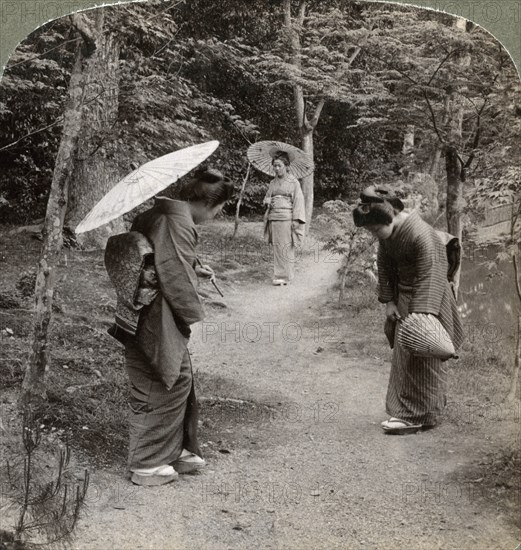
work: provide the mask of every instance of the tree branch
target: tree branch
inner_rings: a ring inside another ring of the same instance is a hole
[[[69,43],[77,41],[83,39],[80,37],[75,37],[77,38],[67,40],[47,50],[40,54],[34,56],[28,59],[12,64],[8,65],[5,69],[6,71],[14,68],[25,63],[27,63],[46,55],[51,52]]]
[[[23,140],[31,136],[44,131],[53,126],[63,121],[63,116],[57,118],[54,122],[46,126],[29,133],[23,136],[14,142],[11,143],[0,148],[0,151],[10,148],[18,143]],[[100,92],[99,94],[85,102],[81,105],[87,105],[93,101],[94,101],[104,93]]]
[[[335,73],[334,82],[338,82],[342,79],[345,74],[351,67],[354,61],[359,54],[361,50],[361,46],[356,46],[354,51],[351,55],[347,62],[340,65]]]
[[[423,94],[429,110],[433,127],[440,143],[444,145],[446,144],[445,141],[441,135],[437,125],[436,118],[435,114],[429,99],[426,92],[424,90]]]
[[[11,143],[0,148],[0,151],[8,149],[22,141],[27,138],[40,132],[42,132],[55,125],[58,123],[63,121],[63,117],[64,116],[60,117],[50,124],[46,126],[29,133],[20,138],[14,142]]]
[[[171,5],[150,17],[151,18],[146,19],[146,22],[148,22],[168,11],[176,7],[181,4],[185,4],[185,0],[174,0]]]
[[[93,23],[89,20],[87,16],[80,12],[81,13],[76,13],[71,16],[71,20],[72,24],[77,30],[80,34],[83,39],[84,39],[87,51],[87,55],[91,55],[95,51],[96,47],[96,37],[97,35]]]
[[[426,86],[430,86],[437,73],[438,73],[441,68],[448,60],[452,55],[459,51],[459,49],[454,50],[450,51],[449,52],[446,56],[440,63],[430,78]]]
[[[397,68],[391,63],[377,55],[371,52],[362,45],[356,44],[359,47],[364,50],[365,53],[371,57],[373,57],[378,60],[382,62],[389,68],[397,72],[418,87],[419,83],[403,71]]]

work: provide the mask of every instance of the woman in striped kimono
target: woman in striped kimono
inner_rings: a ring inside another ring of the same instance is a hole
[[[386,330],[393,350],[391,371],[386,400],[386,411],[391,417],[381,424],[385,432],[401,434],[434,427],[441,412],[446,404],[446,370],[441,360],[436,358],[413,356],[399,345],[394,327],[397,321],[411,313],[422,313],[435,315],[449,334],[456,350],[463,342],[463,331],[453,292],[447,278],[448,265],[446,248],[435,229],[422,220],[417,211],[407,212],[401,200],[382,189],[371,186],[362,192],[360,205],[352,212],[355,224],[366,228],[379,239],[378,258],[378,300],[386,305]]]
[[[268,207],[265,216],[265,235],[269,243],[273,245],[274,265],[274,272],[273,285],[278,286],[287,285],[294,277],[294,270],[296,258],[295,249],[300,246],[304,235],[305,213],[304,198],[298,179],[287,171],[290,163],[288,154],[282,151],[274,157],[272,164],[276,176],[270,183],[268,191],[263,201]]]
[[[111,334],[125,345],[125,363],[130,382],[130,417],[128,466],[133,483],[140,485],[161,485],[177,479],[179,473],[193,472],[205,465],[197,439],[198,412],[192,377],[192,368],[187,346],[190,335],[190,325],[204,319],[204,312],[197,290],[197,277],[213,277],[213,271],[206,266],[197,266],[195,251],[198,237],[196,225],[214,217],[233,193],[233,184],[219,173],[209,171],[200,173],[192,180],[181,187],[178,200],[161,197],[157,198],[153,207],[135,218],[131,232],[110,238],[104,260],[108,268],[113,265],[130,265],[136,255],[130,248],[121,260],[115,258],[122,248],[117,243],[128,236],[146,241],[153,252],[151,266],[144,261],[137,296],[138,301],[150,287],[155,291],[152,299],[141,301],[147,305],[140,309],[135,331],[127,319],[117,315]],[[116,285],[118,297],[123,295]],[[113,281],[118,280],[116,272]]]

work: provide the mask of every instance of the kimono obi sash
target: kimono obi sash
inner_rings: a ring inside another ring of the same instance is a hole
[[[104,260],[109,277],[115,288],[117,297],[116,316],[116,326],[131,336],[135,336],[139,317],[142,308],[152,302],[158,294],[159,288],[154,265],[154,250],[147,238],[139,232],[132,231],[110,237],[107,243]]]
[[[271,197],[270,210],[268,219],[271,221],[287,221],[292,219],[293,205],[292,196],[288,194],[276,194]]]

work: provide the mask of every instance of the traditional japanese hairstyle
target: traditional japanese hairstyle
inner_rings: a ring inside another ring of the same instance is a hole
[[[353,217],[355,225],[359,227],[370,225],[387,225],[391,223],[395,215],[404,209],[404,204],[398,197],[383,187],[369,186],[362,191],[360,195],[360,203],[353,211]]]
[[[178,195],[180,200],[191,202],[202,201],[207,207],[212,208],[227,201],[233,196],[234,190],[233,182],[219,171],[214,169],[201,169],[195,172],[194,177],[180,188]]]
[[[281,160],[288,168],[290,165],[290,159],[288,153],[284,151],[277,151],[277,152],[273,154],[272,163],[272,164],[277,160]]]

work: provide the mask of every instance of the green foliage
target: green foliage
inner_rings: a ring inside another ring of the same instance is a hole
[[[317,218],[317,222],[327,224],[331,236],[326,242],[323,248],[343,257],[339,271],[340,289],[339,300],[343,300],[345,284],[349,280],[351,284],[362,284],[376,280],[375,272],[376,266],[375,240],[369,232],[355,226],[353,220],[352,213],[353,207],[343,201],[337,200],[323,203],[324,214]]]

